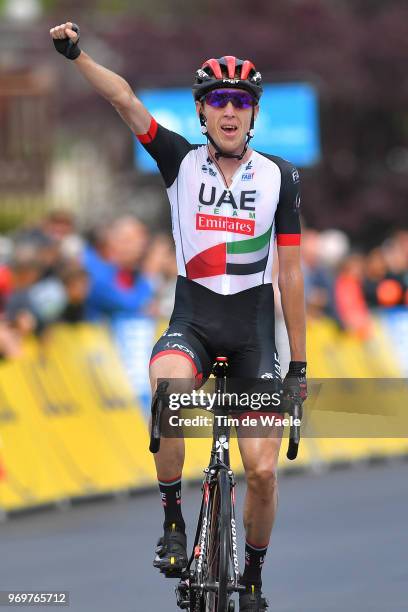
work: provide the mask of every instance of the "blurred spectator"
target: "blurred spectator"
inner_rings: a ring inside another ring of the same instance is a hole
[[[381,305],[390,307],[404,304],[405,300],[405,294],[408,289],[408,259],[406,253],[406,249],[405,232],[398,232],[384,243],[384,255],[388,270],[386,278],[378,288],[378,297]]]
[[[350,250],[350,241],[344,232],[336,229],[329,229],[320,233],[319,241],[320,259],[322,265],[331,271],[334,271]]]
[[[364,291],[367,302],[370,307],[393,307],[408,304],[408,232],[402,230],[397,232],[392,236],[380,247],[374,249],[368,253],[365,264],[365,268]]]
[[[14,329],[5,321],[0,320],[0,359],[20,357],[22,347],[20,335],[16,329]]]
[[[302,251],[305,292],[306,307],[308,315],[315,318],[325,315],[334,317],[335,315],[333,300],[333,282],[329,271],[321,262],[321,255],[322,253],[319,233],[315,230],[307,229],[303,231],[302,240]]]
[[[109,232],[107,234],[107,252],[109,260],[118,268],[118,281],[120,286],[127,288],[133,286],[138,268],[146,252],[149,239],[149,235],[146,226],[139,220],[135,217],[129,215],[118,218],[114,221]]]
[[[39,326],[39,319],[38,314],[35,309],[30,296],[30,290],[40,278],[41,272],[40,264],[34,246],[25,245],[16,251],[13,261],[11,262],[12,282],[12,292],[7,300],[5,313],[8,322],[18,329],[20,320],[22,317],[24,322],[30,320],[30,325],[23,325],[22,332],[34,332]]]
[[[41,225],[41,229],[45,235],[56,242],[61,242],[68,237],[75,234],[76,221],[72,212],[64,209],[53,209],[45,217]]]
[[[1,235],[0,236],[0,265],[5,265],[10,261],[12,254],[14,246],[13,241],[11,238]]]
[[[6,303],[6,319],[24,334],[42,331],[45,326],[56,321],[59,317],[65,305],[65,293],[61,281],[57,278],[52,276],[42,277],[43,270],[38,252],[34,246],[28,244],[17,247],[11,266],[13,290]]]
[[[399,280],[392,278],[386,278],[379,283],[377,289],[376,293],[378,302],[380,306],[385,307],[393,307],[401,305],[404,303],[404,292],[402,284]]]
[[[403,279],[404,299],[403,297],[404,304],[408,306],[408,229],[403,229],[396,232],[394,236],[394,239],[398,249],[400,250],[403,255],[405,261],[403,275]]]
[[[142,267],[145,274],[149,277],[154,279],[157,287],[156,295],[149,309],[149,314],[154,317],[170,318],[174,304],[174,298],[177,276],[177,266],[173,238],[166,234],[158,234],[152,241],[150,245]]]
[[[4,265],[0,265],[0,316],[4,311],[6,302],[12,290],[12,274],[8,266]]]
[[[63,262],[69,262],[79,264],[82,259],[83,253],[85,246],[85,239],[78,234],[73,234],[66,237],[61,241],[60,246],[60,254]]]
[[[174,243],[169,235],[160,233],[150,238],[147,227],[135,217],[126,214],[109,223],[97,223],[85,237],[76,232],[74,217],[65,211],[51,211],[36,226],[22,230],[11,239],[0,236],[0,358],[17,357],[22,353],[24,336],[41,332],[53,322],[77,323],[83,321],[109,321],[122,317],[146,316],[168,319],[172,312],[177,271]],[[371,325],[370,309],[408,305],[408,230],[398,230],[382,244],[363,255],[349,252],[349,239],[343,232],[333,229],[320,232],[308,227],[303,233],[302,248],[307,314],[312,318],[328,316],[340,322],[343,328],[357,334],[364,339],[370,337]]]
[[[13,281],[11,269],[8,263],[12,253],[13,245],[12,241],[4,236],[0,236],[0,359],[18,357],[21,352],[21,345],[17,332],[13,329],[5,318],[5,311],[6,305],[13,288]]]
[[[39,244],[45,239],[49,242],[53,242],[58,244],[67,237],[75,233],[75,226],[76,224],[74,215],[69,211],[61,209],[53,209],[47,213],[39,222],[32,226],[23,228],[18,231],[15,237],[17,242],[29,242]]]
[[[394,237],[385,242],[384,247],[384,254],[388,269],[388,276],[402,282],[407,269],[407,263],[405,255],[398,242]]]
[[[143,314],[154,294],[153,282],[140,272],[140,263],[147,247],[148,233],[144,224],[134,217],[130,216],[119,217],[110,227],[99,229],[95,246],[89,245],[85,248],[83,255],[83,264],[89,275],[90,283],[90,289],[86,304],[86,313],[87,319],[93,321],[120,316],[135,316]]]
[[[66,299],[65,307],[60,316],[59,321],[67,323],[77,323],[85,320],[86,316],[85,308],[86,302],[89,292],[89,278],[85,269],[77,265],[71,265],[60,271],[60,277],[63,283],[65,289]]]
[[[60,245],[56,240],[46,235],[42,236],[39,236],[37,240],[33,243],[36,248],[37,258],[41,267],[41,278],[48,278],[53,277],[57,274],[61,261]]]
[[[405,271],[408,272],[408,229],[403,229],[395,232],[393,239],[397,247],[403,255],[405,263]]]
[[[387,266],[383,250],[380,248],[375,248],[370,251],[366,257],[364,265],[364,274],[363,287],[364,293],[368,306],[373,307],[377,307],[379,304],[377,292],[380,283],[385,279],[387,272]]]
[[[364,270],[364,256],[358,253],[351,253],[345,258],[340,267],[338,276],[335,282],[335,299],[336,309],[343,327],[347,330],[355,333],[362,339],[368,339],[371,333],[372,327],[370,313],[365,300],[362,285]]]

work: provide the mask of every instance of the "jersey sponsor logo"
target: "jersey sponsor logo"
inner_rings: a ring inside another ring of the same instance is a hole
[[[293,181],[295,184],[300,182],[300,178],[299,173],[297,169],[294,169],[292,172],[292,177]]]
[[[209,194],[207,192],[205,183],[201,183],[199,194],[199,202],[203,205],[220,207],[223,203],[231,205],[232,209],[237,209],[251,211],[255,211],[255,207],[251,205],[255,202],[256,190],[242,190],[239,195],[239,206],[233,194],[230,190],[223,190],[223,191],[217,202],[216,201],[217,191],[215,186],[212,186]]]
[[[249,173],[243,173],[241,179],[243,181],[249,181],[253,179],[255,172],[251,172]]]
[[[174,333],[167,334],[167,337],[180,337],[184,334],[178,332],[174,332]]]
[[[248,171],[252,169],[253,167],[253,163],[251,159],[247,164],[245,168],[245,171]]]
[[[251,219],[242,220],[237,218],[214,215],[208,215],[197,213],[196,216],[196,230],[225,231],[253,236],[255,231],[255,221]]]

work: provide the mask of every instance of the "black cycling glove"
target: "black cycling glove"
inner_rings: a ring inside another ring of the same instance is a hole
[[[283,388],[285,393],[294,398],[299,398],[303,401],[305,401],[307,397],[306,362],[295,361],[291,361],[289,365],[288,371],[283,382]]]
[[[76,24],[72,24],[72,30],[78,34],[78,38],[75,43],[68,37],[61,39],[53,39],[54,45],[56,50],[70,60],[74,60],[80,55],[81,51],[78,45],[80,34],[79,28]]]

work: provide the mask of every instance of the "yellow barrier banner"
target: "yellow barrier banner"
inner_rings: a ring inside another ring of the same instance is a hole
[[[0,453],[3,476],[0,480],[0,506],[5,510],[49,502],[80,494],[82,489],[80,484],[66,467],[42,425],[41,419],[37,418],[31,393],[24,375],[24,367],[20,361],[2,365],[0,369]]]
[[[0,510],[7,511],[87,496],[153,485],[156,481],[153,457],[148,451],[148,423],[108,330],[103,327],[82,324],[75,326],[58,326],[49,330],[42,340],[30,342],[24,357],[0,364]],[[388,337],[380,324],[376,323],[374,336],[366,343],[341,330],[330,320],[311,321],[308,328],[309,377],[314,378],[397,378],[402,376]],[[321,438],[302,438],[298,460],[290,463],[286,458],[286,437],[283,441],[279,467],[289,468],[340,461],[350,461],[370,456],[386,456],[408,452],[408,441],[402,438]],[[186,461],[184,472],[186,478],[200,478],[209,456],[211,439],[186,439]],[[236,439],[231,439],[231,460],[234,471],[242,474],[242,466]],[[137,367],[147,373],[148,363],[136,363]]]
[[[370,339],[363,341],[354,335],[340,329],[335,322],[324,319],[308,322],[307,334],[308,348],[308,377],[318,379],[396,378],[402,378],[403,374],[390,339],[386,334],[383,327],[377,319],[373,319],[373,333]],[[301,445],[312,448],[311,460],[317,464],[352,461],[369,457],[384,457],[408,453],[408,440],[403,438],[384,438],[371,437],[361,438],[322,437],[302,439]]]
[[[6,510],[46,503],[67,498],[116,491],[152,483],[155,474],[153,460],[147,453],[148,440],[147,425],[134,397],[108,334],[103,328],[81,326],[77,329],[61,327],[53,329],[44,342],[32,347],[27,357],[0,366],[0,449],[4,474],[0,481],[0,507]]]

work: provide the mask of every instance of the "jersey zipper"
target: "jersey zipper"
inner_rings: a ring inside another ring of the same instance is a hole
[[[218,170],[217,178],[223,189],[227,191],[228,197],[232,194],[232,191],[242,173],[242,169],[244,165],[248,164],[253,157],[253,151],[246,162],[241,162],[234,175],[230,186],[228,186],[223,173],[219,165],[210,153],[208,148],[209,159],[212,159]],[[225,268],[225,272],[222,276],[221,283],[221,290],[224,295],[228,295],[230,293],[231,283],[231,277],[227,274]],[[221,214],[224,218],[230,216],[224,212],[226,203],[223,202],[221,208]],[[227,246],[230,234],[226,228],[224,237],[227,251]],[[226,255],[226,265],[227,267],[227,252]]]

